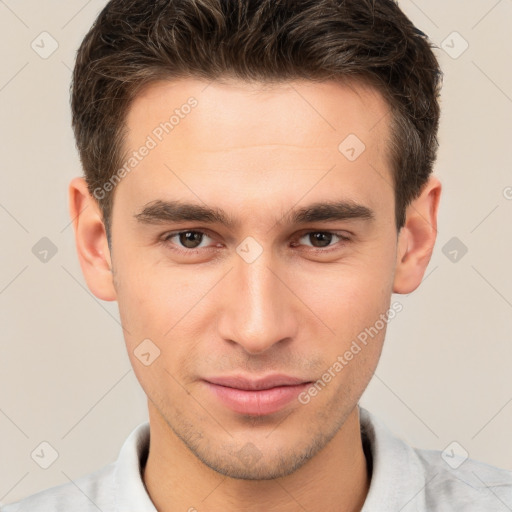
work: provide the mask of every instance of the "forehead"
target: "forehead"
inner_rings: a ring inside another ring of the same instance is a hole
[[[217,200],[236,189],[241,204],[252,194],[253,199],[271,198],[271,192],[288,194],[290,199],[295,201],[305,192],[304,187],[316,181],[328,171],[334,169],[311,193],[320,195],[333,189],[334,184],[342,184],[349,195],[361,195],[370,178],[380,188],[389,187],[392,182],[388,154],[390,117],[388,104],[376,89],[358,82],[349,83],[294,81],[273,84],[251,83],[233,80],[207,82],[193,79],[153,82],[137,95],[127,114],[125,147],[127,156],[151,140],[152,148],[120,184],[133,202],[150,201],[177,192],[181,195],[207,189],[212,193],[208,200]],[[379,194],[375,193],[371,201],[379,201]]]
[[[154,122],[158,120],[169,120],[175,110],[180,110],[192,97],[198,102],[192,113],[193,123],[179,123],[179,129],[173,130],[175,150],[186,149],[191,146],[213,151],[244,145],[249,135],[255,144],[279,144],[307,148],[319,144],[332,147],[342,135],[351,131],[364,140],[370,140],[374,134],[378,140],[388,136],[388,120],[381,122],[390,108],[378,90],[362,82],[313,82],[305,80],[270,84],[226,79],[210,82],[192,79],[182,79],[174,81],[162,81],[149,84],[136,96],[126,118],[130,139],[151,130]]]

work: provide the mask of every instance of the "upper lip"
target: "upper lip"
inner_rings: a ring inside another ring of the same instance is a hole
[[[244,390],[261,390],[268,389],[279,386],[287,386],[303,384],[308,382],[310,382],[300,378],[279,374],[272,375],[268,375],[264,377],[252,378],[240,375],[213,377],[204,380],[208,382],[218,385]]]

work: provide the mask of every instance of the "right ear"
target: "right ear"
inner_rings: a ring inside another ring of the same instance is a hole
[[[104,301],[112,301],[117,299],[113,278],[110,252],[104,224],[98,202],[89,192],[86,182],[83,177],[76,177],[69,183],[69,209],[73,224],[77,252],[81,268],[88,287],[95,296]]]

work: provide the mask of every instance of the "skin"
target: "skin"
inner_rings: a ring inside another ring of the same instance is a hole
[[[405,227],[396,232],[391,168],[388,155],[389,125],[388,106],[379,92],[362,84],[287,82],[271,87],[232,80],[207,84],[193,79],[153,83],[136,97],[128,113],[126,148],[132,151],[142,145],[154,128],[192,95],[199,104],[115,187],[110,253],[99,208],[82,178],[74,178],[68,190],[79,259],[88,287],[99,299],[118,302],[127,349],[135,374],[148,397],[151,443],[143,480],[158,511],[190,510],[207,511],[360,511],[370,484],[361,438],[357,403],[376,369],[385,336],[385,327],[307,405],[295,400],[276,413],[258,416],[235,413],[218,401],[201,379],[238,373],[254,377],[278,372],[316,382],[350,346],[353,340],[390,308],[391,293],[410,293],[420,284],[435,244],[437,215],[441,184],[432,176],[417,199],[408,207]],[[134,218],[145,206],[155,200],[180,200],[222,209],[238,222],[235,226],[186,221],[149,224]],[[348,200],[373,210],[373,220],[358,218],[296,224],[285,222],[287,212],[314,202]],[[349,161],[337,148],[349,134],[356,134],[367,148],[355,161]],[[206,233],[196,241],[197,254],[182,254],[173,249],[191,250],[178,235],[162,242],[164,235],[177,231],[198,230]],[[147,367],[133,353],[142,340],[150,338],[161,354]],[[263,248],[260,256],[249,264],[235,250],[250,235]],[[349,241],[333,237],[324,245],[315,244],[314,232],[342,233]]]

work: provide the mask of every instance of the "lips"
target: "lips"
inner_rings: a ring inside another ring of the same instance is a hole
[[[303,379],[285,375],[270,375],[256,379],[243,376],[226,376],[209,378],[204,381],[207,387],[219,401],[223,405],[235,412],[242,414],[257,415],[265,415],[274,413],[282,409],[296,398],[304,390],[312,383]]]
[[[260,390],[269,389],[282,386],[291,386],[305,383],[306,381],[302,379],[284,375],[270,375],[265,377],[261,377],[257,379],[252,379],[240,376],[206,378],[210,383],[243,390]]]

